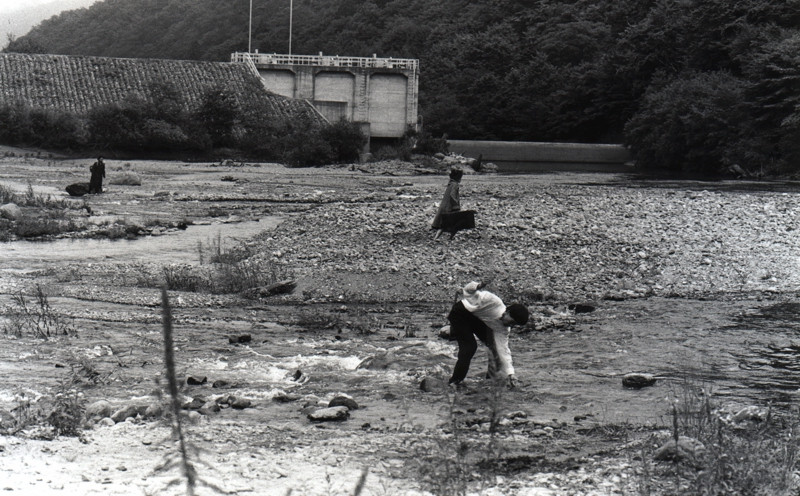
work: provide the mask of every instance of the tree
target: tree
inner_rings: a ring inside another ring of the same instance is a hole
[[[238,121],[239,109],[235,96],[222,86],[209,87],[203,92],[200,105],[196,113],[197,118],[211,139],[213,146],[232,146],[234,142],[234,130]]]

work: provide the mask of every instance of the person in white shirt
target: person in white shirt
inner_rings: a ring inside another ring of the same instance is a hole
[[[482,289],[484,285],[477,282],[470,282],[459,293],[459,300],[453,306],[447,318],[450,323],[449,332],[442,335],[447,339],[459,341],[458,358],[449,383],[459,385],[465,378],[468,372],[471,360],[477,349],[476,335],[489,349],[489,377],[504,379],[509,387],[515,387],[516,381],[508,340],[511,326],[527,324],[529,313],[524,305],[514,304],[507,307],[497,295]]]

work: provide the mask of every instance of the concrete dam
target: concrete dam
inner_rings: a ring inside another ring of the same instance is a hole
[[[265,88],[274,93],[291,98],[309,100],[330,123],[343,119],[361,124],[362,130],[369,138],[397,138],[402,136],[410,125],[416,128],[418,120],[419,65],[418,59],[364,57],[348,57],[325,55],[299,55],[248,53],[237,52],[231,55],[231,61],[251,64],[261,77]]]

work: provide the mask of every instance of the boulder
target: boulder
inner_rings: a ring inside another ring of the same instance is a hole
[[[122,422],[129,418],[135,418],[137,415],[142,414],[147,410],[147,405],[139,405],[131,404],[123,407],[118,410],[109,417],[116,423]]]
[[[349,410],[355,410],[359,408],[359,406],[356,401],[351,398],[347,396],[341,395],[336,396],[329,402],[328,407],[346,406]]]
[[[88,405],[85,410],[85,417],[86,419],[111,417],[112,412],[112,407],[111,403],[106,400],[99,400]]]
[[[89,183],[74,183],[69,185],[65,188],[67,193],[71,196],[75,196],[78,197],[83,196],[89,193]]]
[[[4,409],[0,408],[0,431],[12,428],[16,423],[16,419],[11,413]]]
[[[197,410],[200,414],[204,415],[208,415],[219,412],[221,409],[220,405],[215,402],[217,401],[209,401],[198,410]]]
[[[631,373],[623,375],[622,382],[623,387],[634,389],[639,389],[651,386],[656,383],[656,379],[653,375],[644,373]]]
[[[737,423],[746,422],[762,422],[768,417],[768,411],[760,407],[753,405],[742,408],[732,417],[733,421]]]
[[[297,282],[293,280],[286,280],[277,282],[268,286],[263,286],[249,289],[243,292],[243,296],[251,299],[260,298],[264,298],[277,295],[286,294],[291,294],[296,288]]]
[[[249,399],[245,398],[235,398],[235,400],[234,401],[229,403],[232,409],[243,409],[248,408],[252,406],[252,402]]]
[[[705,452],[705,446],[699,440],[686,436],[679,436],[677,443],[674,438],[669,440],[655,451],[654,456],[654,460],[665,461],[684,461],[682,460],[694,461],[698,460]]]
[[[344,421],[348,419],[350,414],[349,409],[345,406],[338,406],[334,407],[329,407],[315,410],[307,415],[308,419],[314,422],[339,421]]]
[[[203,385],[207,383],[207,377],[197,378],[192,376],[188,376],[186,380],[187,385]]]
[[[197,410],[204,406],[206,402],[205,398],[200,397],[196,397],[189,401],[181,405],[181,408],[185,410]]]
[[[296,394],[287,393],[283,391],[278,391],[272,398],[274,402],[283,403],[287,403],[296,401],[300,399],[300,396]]]
[[[20,207],[13,203],[8,203],[0,206],[0,218],[12,220],[18,219],[22,214]]]
[[[589,313],[594,312],[596,308],[594,304],[588,303],[575,303],[570,305],[567,307],[576,314],[585,313]]]
[[[144,413],[143,417],[148,419],[153,418],[159,418],[163,416],[164,410],[164,406],[159,402],[152,402],[147,408]]]
[[[430,376],[426,376],[420,383],[420,389],[425,392],[439,392],[443,391],[447,388],[447,384],[444,380]]]

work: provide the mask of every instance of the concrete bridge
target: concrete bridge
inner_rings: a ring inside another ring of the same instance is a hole
[[[235,52],[231,57],[231,62],[244,62],[250,64],[260,75],[266,88],[274,93],[292,98],[309,100],[331,123],[343,119],[362,124],[362,130],[371,138],[396,138],[402,136],[409,126],[417,127],[418,111],[419,63],[418,59],[409,59],[366,57],[344,57],[319,54],[314,56],[302,55],[268,54]]]

